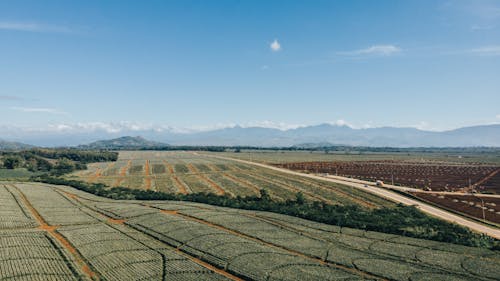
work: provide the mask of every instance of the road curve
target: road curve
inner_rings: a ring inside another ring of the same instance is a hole
[[[227,157],[195,153],[195,154],[227,160],[230,160],[273,170],[289,174],[341,184],[360,189],[364,191],[372,193],[392,201],[406,205],[412,205],[424,212],[438,218],[464,226],[469,228],[474,231],[488,235],[497,239],[500,239],[500,229],[495,228],[472,221],[460,216],[447,211],[419,201],[409,198],[382,188],[371,185],[367,186],[363,183],[357,183],[351,179],[345,180],[337,176],[326,176],[326,177],[298,172],[261,163]],[[368,182],[366,182],[372,184],[374,183]]]

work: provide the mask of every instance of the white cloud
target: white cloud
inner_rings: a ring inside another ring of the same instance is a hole
[[[424,121],[420,121],[419,123],[413,126],[410,127],[414,127],[420,130],[428,130],[432,129],[430,125],[428,125],[430,124]]]
[[[282,130],[296,129],[297,128],[305,126],[303,125],[295,124],[291,124],[283,122],[275,122],[273,121],[265,120],[263,121],[258,121],[248,122],[241,125],[241,127],[246,128],[251,127],[255,127],[270,128]]]
[[[500,45],[493,45],[491,46],[486,46],[473,49],[469,50],[469,53],[476,55],[483,56],[500,56]]]
[[[0,95],[0,100],[23,100],[23,98],[17,96],[5,95]]]
[[[281,49],[281,45],[276,38],[270,45],[270,49],[275,52],[280,51]]]
[[[144,131],[165,132],[178,133],[183,134],[210,131],[219,129],[232,128],[239,126],[243,128],[255,127],[268,128],[283,130],[293,129],[305,126],[303,125],[291,124],[283,122],[275,122],[266,120],[264,121],[256,121],[239,124],[233,123],[218,123],[211,125],[183,127],[178,127],[148,123],[130,122],[126,121],[114,122],[91,122],[69,123],[61,123],[49,124],[45,126],[33,127],[15,127],[18,129],[25,132],[52,133],[87,133],[103,131],[104,132],[118,134],[116,133],[139,132]],[[15,128],[9,128],[12,130]]]
[[[354,126],[348,122],[343,119],[339,119],[335,121],[327,122],[328,124],[338,126],[347,126],[353,128],[355,128],[355,126]]]
[[[48,24],[33,23],[23,22],[0,22],[0,30],[22,31],[29,32],[44,32],[65,33],[72,31],[68,27]]]
[[[364,55],[373,55],[384,56],[388,56],[399,53],[403,50],[402,49],[394,45],[376,45],[363,49],[356,50],[344,52],[339,52],[336,54],[343,55],[355,56]]]
[[[484,25],[478,24],[474,24],[469,28],[473,31],[492,30],[490,29],[492,29],[496,26],[492,25]]]
[[[496,118],[499,119],[500,119],[500,114],[496,115]]]
[[[261,70],[265,70],[269,69],[269,66],[267,65],[263,65],[262,67],[261,65]]]
[[[39,113],[58,114],[69,114],[66,112],[51,108],[42,108],[24,107],[11,107],[10,109],[22,112],[31,113]]]

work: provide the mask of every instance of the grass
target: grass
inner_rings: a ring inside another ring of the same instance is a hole
[[[24,168],[19,168],[15,169],[0,169],[0,180],[13,180],[28,179],[32,176],[34,176],[42,173],[37,173],[31,172]]]

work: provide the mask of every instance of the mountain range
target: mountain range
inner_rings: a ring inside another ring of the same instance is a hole
[[[398,147],[466,147],[481,146],[500,147],[500,124],[466,127],[441,132],[420,130],[415,128],[385,127],[360,129],[337,125],[326,124],[322,124],[285,130],[260,127],[244,127],[238,126],[208,131],[196,132],[178,132],[170,130],[124,130],[117,132],[109,132],[102,130],[97,130],[90,132],[70,132],[39,135],[27,135],[19,136],[14,140],[41,146],[75,146],[89,143],[104,139],[111,139],[129,135],[140,136],[144,139],[136,139],[142,146],[147,139],[152,141],[146,146],[161,146],[166,144],[175,145],[251,146],[271,147],[276,146],[292,146],[302,144],[322,144],[379,147],[383,146]],[[130,139],[126,139],[129,143],[133,147],[134,139]],[[93,144],[106,147],[106,143],[98,143]]]

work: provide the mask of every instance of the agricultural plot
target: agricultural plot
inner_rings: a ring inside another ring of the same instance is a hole
[[[26,230],[13,230],[15,231],[0,232],[0,279],[5,280],[59,280],[63,281],[68,280],[79,280],[79,277],[75,270],[69,262],[68,258],[49,236],[44,231]]]
[[[294,170],[318,173],[328,173],[334,175],[349,177],[374,181],[381,180],[387,183],[392,183],[410,187],[431,189],[435,191],[469,191],[473,188],[483,192],[494,193],[500,191],[500,180],[497,178],[500,171],[500,167],[487,165],[451,164],[443,163],[437,164],[433,163],[417,162],[389,161],[364,161],[342,162],[301,162],[278,164],[276,166]]]
[[[0,200],[8,206],[0,210],[10,214],[0,226],[0,279],[21,280],[385,280],[497,280],[500,275],[500,253],[489,250],[340,227],[322,224],[293,217],[265,212],[230,209],[195,203],[168,201],[123,201],[101,198],[69,187],[40,184],[0,184]],[[65,210],[70,218],[64,219],[58,215]]]
[[[390,160],[410,162],[444,163],[465,164],[477,164],[500,165],[500,154],[498,150],[490,153],[479,153],[462,151],[448,152],[385,152],[366,151],[362,152],[358,151],[330,151],[326,154],[325,151],[284,151],[262,150],[242,150],[240,153],[228,152],[217,153],[218,155],[226,157],[269,164],[301,162],[341,162],[364,161],[385,161]]]
[[[456,211],[481,220],[485,220],[499,224],[500,224],[500,198],[496,197],[480,197],[472,195],[456,194],[458,195],[448,194],[440,194],[430,193],[414,192],[413,195],[424,200],[437,204],[451,210]]]
[[[0,185],[0,229],[6,229],[27,228],[35,226],[35,221],[33,217],[29,215],[29,212],[26,212],[26,206],[22,204],[22,202],[19,197],[11,187]]]
[[[490,176],[491,177],[486,178],[477,186],[477,190],[480,192],[487,192],[495,194],[500,194],[500,169],[495,173]]]
[[[126,151],[120,153],[118,161],[114,163],[105,163],[91,164],[88,172],[78,172],[70,175],[90,182],[100,182],[110,186],[121,186],[131,188],[176,193],[190,193],[203,192],[236,196],[254,196],[259,195],[261,189],[266,189],[272,198],[279,200],[285,200],[294,199],[297,193],[301,192],[308,200],[312,200],[341,205],[355,204],[370,208],[376,208],[386,206],[394,206],[394,204],[374,195],[346,187],[338,184],[319,181],[286,174],[268,169],[217,158],[209,155],[186,152],[144,151]]]

